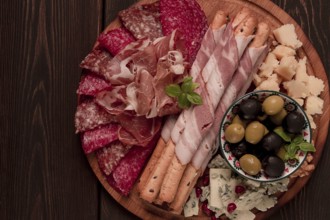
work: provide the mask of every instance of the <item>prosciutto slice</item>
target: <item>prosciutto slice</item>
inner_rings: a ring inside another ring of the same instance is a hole
[[[199,146],[197,151],[192,159],[192,163],[195,168],[198,169],[202,167],[204,170],[213,153],[217,151],[218,143],[216,142],[220,127],[221,121],[226,110],[231,104],[240,94],[244,94],[247,90],[252,80],[252,76],[261,62],[264,58],[267,51],[267,46],[256,48],[248,48],[242,57],[240,61],[239,66],[234,74],[233,78],[227,89],[226,89],[216,110],[214,123],[213,125]]]
[[[176,143],[175,152],[178,158],[183,165],[189,163],[191,160],[201,142],[211,127],[214,121],[214,113],[223,94],[230,82],[234,73],[238,66],[240,58],[247,44],[251,41],[252,37],[235,37],[232,25],[228,24],[222,36],[223,40],[219,42],[224,42],[226,43],[223,45],[219,43],[214,50],[212,55],[202,71],[202,78],[206,88],[206,89],[202,91],[207,91],[207,95],[201,94],[203,98],[203,104],[192,108],[189,120],[187,120],[178,142]],[[205,102],[204,100],[211,100]]]

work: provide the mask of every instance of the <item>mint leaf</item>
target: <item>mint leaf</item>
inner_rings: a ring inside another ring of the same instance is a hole
[[[191,104],[188,99],[187,96],[187,94],[185,93],[181,93],[178,97],[178,103],[179,107],[183,109],[188,108],[192,105]]]
[[[278,135],[286,142],[291,142],[291,138],[289,134],[286,133],[282,127],[278,127],[273,130],[277,135]]]
[[[293,140],[292,142],[296,144],[300,144],[300,143],[304,142],[304,139],[302,135],[298,135],[300,136],[296,136]]]
[[[310,143],[306,142],[303,142],[299,144],[299,147],[301,151],[308,152],[315,152],[316,150],[314,146]]]
[[[182,92],[180,86],[176,84],[171,84],[165,87],[165,91],[167,95],[174,98],[179,96]]]
[[[191,103],[197,105],[201,105],[202,103],[202,99],[200,95],[194,92],[187,94],[187,98],[190,102]]]

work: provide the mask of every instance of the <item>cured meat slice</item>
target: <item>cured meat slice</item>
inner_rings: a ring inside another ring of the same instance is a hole
[[[94,97],[100,92],[104,90],[107,90],[111,88],[111,85],[106,81],[100,77],[90,73],[84,76],[83,76],[79,84],[79,86],[77,90],[77,94],[79,95],[83,95],[94,96]]]
[[[184,34],[186,42],[185,44],[188,50],[187,57],[192,64],[198,51],[203,37],[208,27],[207,19],[204,13],[197,2],[194,0],[183,0],[179,1],[175,0],[160,0],[160,19],[164,35],[168,35],[176,29]]]
[[[118,135],[119,125],[117,124],[109,124],[99,128],[95,128],[95,129],[84,132],[81,136],[82,143],[82,147],[86,155],[98,149],[103,147],[108,144],[118,139]]]
[[[124,144],[141,146],[146,147],[149,143],[159,131],[161,127],[161,120],[160,118],[156,118],[148,119],[144,116],[134,116],[126,114],[122,114],[118,116],[117,117],[117,118],[120,123],[122,127],[119,130],[119,140]]]
[[[124,145],[119,141],[115,141],[110,144],[96,151],[96,155],[99,166],[102,172],[108,177],[111,173],[116,167],[122,158],[124,157],[131,147],[131,146]]]
[[[106,49],[114,56],[116,55],[122,50],[129,44],[134,41],[135,41],[135,39],[131,33],[125,28],[121,27],[116,29],[111,30],[106,33],[101,33],[99,37],[98,36],[98,41],[100,44],[100,46]]]
[[[133,146],[126,155],[122,159],[117,166],[113,171],[110,176],[107,177],[107,180],[110,185],[119,192],[124,195],[127,196],[134,185],[141,172],[153,150],[155,146],[155,143],[159,136],[160,135],[156,135],[154,139],[145,147]]]
[[[133,34],[135,38],[140,39],[144,37],[147,37],[153,41],[157,38],[163,36],[162,32],[161,25],[159,18],[160,17],[159,8],[159,1],[154,3],[145,5],[135,6],[129,8],[119,12],[119,16],[124,26]]]
[[[98,126],[107,124],[113,121],[114,121],[114,117],[107,112],[93,101],[87,101],[78,105],[77,108],[75,116],[75,123],[76,133],[81,132],[95,128]]]
[[[113,115],[118,115],[124,112],[125,109],[127,104],[126,99],[126,88],[123,84],[122,86],[115,86],[109,91],[105,91],[105,90],[98,93],[96,97],[96,102],[101,106],[108,112]]]

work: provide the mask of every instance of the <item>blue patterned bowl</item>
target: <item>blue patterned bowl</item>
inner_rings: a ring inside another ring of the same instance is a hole
[[[287,112],[296,111],[301,112],[305,119],[305,126],[302,132],[302,136],[307,142],[311,143],[312,137],[312,133],[309,121],[302,107],[293,99],[285,94],[279,92],[267,90],[261,90],[248,93],[236,100],[228,109],[224,115],[221,125],[219,135],[220,150],[224,158],[233,170],[240,175],[248,179],[260,182],[270,182],[280,180],[291,175],[293,173],[301,166],[308,153],[298,150],[296,155],[296,159],[289,160],[285,162],[285,168],[283,173],[281,176],[274,178],[267,176],[262,169],[257,175],[253,176],[246,173],[241,169],[239,161],[231,152],[229,147],[229,143],[225,140],[224,133],[225,128],[230,124],[237,113],[239,104],[244,100],[251,98],[257,99],[261,102],[269,96],[274,95],[279,95],[285,101],[284,106]]]

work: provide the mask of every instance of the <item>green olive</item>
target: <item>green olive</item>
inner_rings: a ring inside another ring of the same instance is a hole
[[[283,109],[284,105],[284,101],[280,96],[276,95],[273,95],[268,97],[263,101],[262,105],[263,111],[268,115],[274,115],[278,113]]]
[[[286,160],[286,156],[287,152],[284,147],[281,147],[276,154],[276,155],[284,161]]]
[[[251,154],[246,154],[239,159],[240,166],[244,172],[245,171],[247,174],[251,175],[255,175],[259,173],[261,169],[261,163],[259,159],[255,156]]]
[[[243,126],[245,129],[246,125],[246,122],[242,120],[239,116],[240,115],[237,115],[233,118],[232,123],[233,124],[239,124]]]
[[[280,112],[274,115],[270,116],[270,120],[276,125],[281,125],[283,120],[287,114],[287,112],[283,107]]]
[[[245,133],[245,137],[246,141],[252,144],[257,144],[262,138],[265,134],[265,126],[259,122],[257,121],[253,121],[247,125]]]
[[[233,143],[237,143],[241,141],[244,137],[245,130],[243,126],[240,124],[230,124],[225,130],[225,138],[228,142]]]

